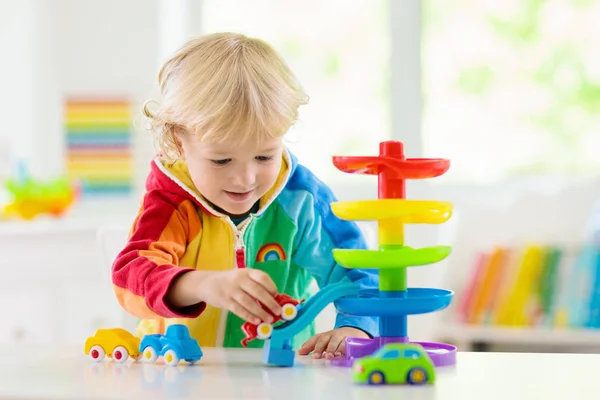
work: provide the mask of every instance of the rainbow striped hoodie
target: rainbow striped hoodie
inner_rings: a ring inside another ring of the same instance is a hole
[[[202,303],[181,309],[174,309],[165,301],[167,292],[174,279],[192,269],[225,271],[243,266],[239,258],[243,256],[246,267],[263,270],[272,277],[279,291],[299,299],[311,296],[310,284],[314,278],[319,287],[343,280],[357,281],[362,287],[378,288],[377,272],[345,269],[335,262],[332,256],[333,248],[365,248],[366,244],[356,223],[341,220],[331,213],[330,204],[336,200],[330,189],[286,150],[283,155],[282,167],[274,186],[260,199],[258,211],[236,226],[229,217],[216,211],[195,188],[184,160],[168,164],[159,158],[154,159],[146,183],[146,190],[139,212],[134,221],[127,244],[114,261],[112,272],[113,289],[119,302],[126,311],[140,319],[136,329],[137,336],[153,333],[163,333],[169,324],[186,324],[201,346],[241,347],[240,342],[244,335],[240,327],[245,322],[232,313]],[[337,314],[334,327],[351,326],[359,328],[372,335],[378,334],[378,325],[375,319]],[[314,323],[296,337],[293,344],[295,348],[315,333]],[[249,347],[262,347],[262,341],[256,340],[249,343]]]

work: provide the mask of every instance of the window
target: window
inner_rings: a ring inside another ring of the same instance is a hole
[[[381,356],[381,359],[397,359],[400,357],[400,353],[399,350],[395,349],[387,351]]]
[[[443,0],[425,0],[423,4],[423,147],[426,155],[452,158],[453,165],[447,175],[452,180],[484,183],[525,174],[587,174],[600,168],[600,123],[600,39],[596,26],[600,16],[600,0],[567,0],[563,1],[515,0],[496,1],[478,0],[447,1]]]
[[[403,352],[404,358],[413,359],[417,359],[421,357],[420,353],[418,351],[411,349],[406,349],[408,350],[404,350],[404,354]]]
[[[202,12],[202,29],[204,33],[220,31],[234,31],[261,38],[267,41],[281,53],[299,78],[310,98],[309,104],[300,109],[300,120],[288,133],[289,146],[302,162],[328,183],[343,180],[356,183],[358,178],[337,171],[331,161],[331,155],[364,155],[377,154],[379,142],[390,138],[389,104],[389,36],[387,20],[387,1],[381,0],[332,1],[307,0],[299,2],[283,2],[275,0],[255,0],[250,8],[246,0],[204,0]]]

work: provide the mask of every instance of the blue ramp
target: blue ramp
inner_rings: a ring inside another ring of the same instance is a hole
[[[320,312],[331,303],[341,298],[348,297],[357,297],[359,292],[359,285],[349,282],[340,282],[324,287],[301,306],[295,319],[287,322],[275,328],[270,339],[265,342],[264,349],[264,362],[268,364],[283,366],[293,366],[295,353],[291,346],[291,342],[292,338],[313,322]]]

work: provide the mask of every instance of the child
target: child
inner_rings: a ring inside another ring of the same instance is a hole
[[[190,41],[165,63],[159,74],[162,102],[155,114],[145,107],[144,112],[152,121],[162,153],[152,163],[142,204],[125,247],[114,261],[112,276],[115,293],[123,308],[140,319],[137,335],[162,332],[166,324],[185,323],[201,346],[239,347],[244,335],[240,326],[245,322],[272,322],[272,316],[260,306],[259,301],[277,316],[282,310],[273,297],[278,293],[285,293],[297,299],[308,298],[310,281],[314,278],[320,287],[343,280],[352,280],[364,287],[377,288],[378,276],[359,270],[347,270],[334,262],[332,255],[333,248],[365,248],[365,242],[356,224],[338,219],[329,209],[335,199],[331,191],[295,159],[282,143],[283,136],[297,118],[299,106],[307,103],[307,97],[292,73],[277,53],[266,42],[234,33],[217,33]],[[349,336],[363,338],[378,334],[374,318],[359,318],[338,314],[333,330],[315,336],[313,325],[296,337],[302,345],[298,354],[330,358],[344,353],[344,339]],[[251,347],[263,346],[261,339],[250,342]]]

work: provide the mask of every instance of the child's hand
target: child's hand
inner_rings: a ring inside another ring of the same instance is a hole
[[[200,291],[205,302],[219,308],[227,309],[246,321],[257,324],[263,321],[273,323],[273,318],[259,303],[264,304],[275,315],[279,315],[282,307],[273,299],[277,292],[277,288],[270,276],[264,272],[259,270],[246,268],[247,269],[235,269],[230,271],[213,273],[202,281]]]
[[[345,352],[345,337],[369,338],[368,334],[358,328],[348,327],[342,327],[323,333],[317,334],[302,345],[298,352],[299,355],[307,355],[313,352],[313,358],[317,359],[322,357],[325,352],[325,358],[330,359],[343,355]]]

